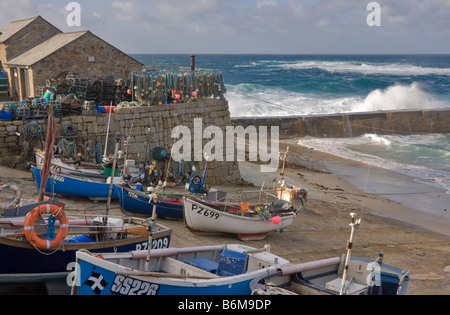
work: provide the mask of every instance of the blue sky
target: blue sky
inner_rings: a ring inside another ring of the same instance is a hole
[[[384,0],[376,1],[380,6],[381,25],[369,27],[366,18],[373,12],[366,10],[370,0],[237,0],[131,0],[127,1],[79,0],[81,11],[81,27],[68,27],[66,20],[70,12],[66,8],[71,1],[41,0],[1,0],[0,5],[0,29],[11,21],[40,15],[65,32],[88,30],[127,53],[271,53],[302,54],[315,53],[326,54],[367,53],[450,53],[450,0]]]

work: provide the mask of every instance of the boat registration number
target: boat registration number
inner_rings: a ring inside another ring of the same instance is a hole
[[[125,275],[116,275],[113,283],[111,287],[111,292],[116,294],[125,295],[157,295],[159,289],[159,285],[124,276]]]
[[[138,195],[137,194],[132,192],[128,192],[128,196],[131,198],[136,199],[138,199]]]
[[[217,213],[212,211],[208,211],[208,210],[202,207],[195,204],[192,204],[191,211],[193,211],[200,215],[204,216],[204,217],[216,220],[220,217],[220,214]]]
[[[60,182],[64,182],[65,181],[65,177],[57,175],[53,173],[50,174],[50,178],[52,178],[52,179]]]
[[[151,249],[164,249],[169,247],[169,243],[170,241],[169,237],[162,237],[164,238],[153,239],[152,241],[152,245]],[[141,242],[143,243],[136,244],[136,251],[147,250],[148,248],[149,243],[147,242]]]

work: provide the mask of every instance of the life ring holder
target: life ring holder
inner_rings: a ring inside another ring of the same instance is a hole
[[[0,202],[0,210],[4,210],[16,208],[19,204],[22,196],[22,192],[19,186],[12,184],[6,184],[0,187],[0,193],[7,189],[10,189],[14,191],[15,193],[15,195],[11,202],[8,204],[1,204]]]
[[[57,249],[63,242],[68,233],[69,228],[68,219],[63,210],[63,208],[56,205],[50,204],[46,204],[38,206],[28,213],[25,219],[24,226],[24,233],[26,238],[28,242],[36,248],[42,250]],[[53,240],[49,240],[41,238],[37,235],[34,228],[36,221],[43,214],[53,215],[55,219],[60,221],[60,226],[58,232]]]

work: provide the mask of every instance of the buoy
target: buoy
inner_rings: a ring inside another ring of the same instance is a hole
[[[271,219],[273,223],[277,225],[281,223],[281,217],[277,215],[277,216],[272,217],[272,219]]]

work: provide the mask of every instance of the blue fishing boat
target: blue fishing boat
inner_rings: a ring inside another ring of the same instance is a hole
[[[196,247],[190,248],[172,248],[160,250],[144,251],[136,251],[125,254],[99,254],[94,255],[85,251],[78,251],[76,255],[79,267],[76,273],[77,294],[82,295],[251,295],[250,282],[256,278],[273,274],[280,268],[288,265],[289,261],[270,253],[270,246],[259,249],[239,244],[225,245]]]
[[[127,186],[128,185],[121,185],[116,188],[118,188],[120,204],[120,208],[124,214],[129,215],[148,217],[152,216],[154,205],[156,205],[155,211],[157,215],[162,217],[179,219],[183,218],[183,194],[171,193],[164,193],[164,192],[155,194],[147,193],[139,189],[135,189]]]
[[[92,199],[107,199],[109,194],[110,184],[104,179],[88,177],[67,175],[68,174],[59,174],[51,171],[46,185],[45,192],[49,194],[59,194],[68,195],[91,198]],[[32,170],[38,191],[40,189],[41,181],[41,170],[33,165]],[[119,199],[119,192],[117,187],[113,184],[111,199]],[[120,184],[122,180],[121,178],[114,178],[114,183]]]
[[[15,231],[8,229],[9,233],[0,233],[0,257],[4,257],[0,261],[0,285],[13,286],[34,283],[42,283],[46,285],[49,294],[69,294],[71,290],[71,274],[75,268],[76,252],[81,249],[87,250],[92,253],[100,252],[125,253],[130,251],[147,249],[150,243],[152,248],[169,248],[172,230],[162,225],[153,223],[150,225],[141,220],[122,217],[115,218],[109,217],[104,227],[102,223],[103,219],[93,221],[89,226],[76,226],[71,219],[54,225],[54,233],[52,238],[48,227],[36,224],[30,226],[26,217],[23,228],[17,226]],[[47,212],[44,205],[38,211],[42,213]],[[44,234],[39,233],[39,228],[43,228]],[[34,231],[34,235],[27,234],[27,231]],[[51,222],[48,217],[44,222]],[[61,214],[60,219],[67,215]]]
[[[350,213],[352,218],[350,239],[347,244],[347,252],[340,257],[336,257],[289,266],[282,267],[277,274],[271,274],[255,280],[251,283],[252,295],[279,295],[283,294],[296,295],[390,295],[402,295],[406,293],[410,277],[410,271],[389,265],[383,262],[384,255],[380,252],[377,259],[373,260],[351,256],[354,233],[361,223],[361,219],[356,219],[356,213]]]

